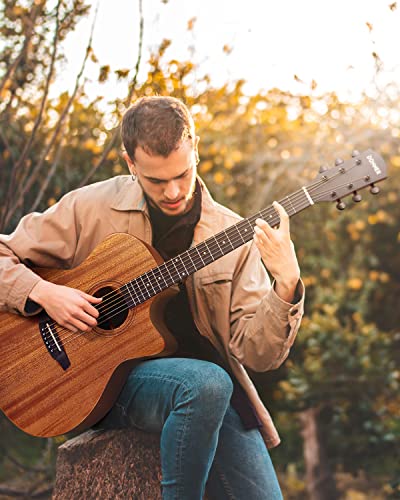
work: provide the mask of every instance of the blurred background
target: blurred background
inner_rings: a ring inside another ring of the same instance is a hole
[[[306,314],[296,343],[286,364],[274,373],[252,374],[262,396],[272,412],[282,438],[282,444],[271,452],[286,499],[344,499],[351,500],[400,498],[400,230],[399,226],[400,150],[400,7],[397,2],[341,0],[325,3],[312,0],[278,2],[249,0],[244,2],[177,0],[129,0],[91,2],[82,0],[0,0],[0,232],[10,233],[25,213],[45,210],[65,193],[80,186],[128,172],[121,157],[118,125],[130,102],[143,95],[171,95],[182,99],[192,111],[200,138],[200,171],[215,199],[247,217],[313,180],[321,164],[333,166],[335,158],[350,159],[352,150],[374,149],[384,157],[390,174],[377,197],[362,190],[363,202],[356,204],[346,197],[347,209],[340,213],[333,204],[319,204],[291,219],[291,229],[307,291]],[[39,439],[24,435],[0,414],[0,497],[50,498],[57,447],[67,438]]]

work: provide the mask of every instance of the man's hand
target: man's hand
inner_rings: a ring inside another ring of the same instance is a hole
[[[102,299],[91,296],[82,291],[64,286],[58,285],[42,280],[35,285],[28,297],[43,307],[49,316],[59,324],[73,332],[82,331],[87,332],[97,325],[96,319],[99,315],[99,311],[91,305],[100,303]]]
[[[256,245],[260,252],[262,260],[270,273],[276,280],[275,291],[282,299],[288,302],[292,302],[297,284],[300,276],[300,271],[293,243],[290,238],[289,223],[289,216],[281,205],[275,201],[273,206],[280,216],[280,228],[272,229],[268,223],[261,219],[256,220],[254,239]]]

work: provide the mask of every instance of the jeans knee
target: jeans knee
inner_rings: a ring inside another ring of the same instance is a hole
[[[223,368],[213,363],[202,361],[197,366],[197,370],[187,382],[190,384],[190,392],[193,399],[197,404],[198,409],[204,412],[204,413],[209,418],[209,413],[218,412],[219,409],[224,414],[228,406],[233,390],[233,384],[230,376]]]

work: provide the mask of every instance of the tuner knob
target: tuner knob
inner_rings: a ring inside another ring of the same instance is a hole
[[[338,166],[344,163],[344,160],[340,158],[336,158],[335,161],[335,165]]]
[[[346,204],[339,199],[337,202],[336,207],[337,209],[341,211],[345,209],[346,208]]]
[[[375,195],[379,193],[380,192],[380,188],[379,187],[374,185],[375,184],[371,184],[370,191],[373,195]]]
[[[352,155],[351,155],[353,158],[360,155],[360,152],[357,150],[353,150]]]
[[[358,203],[359,202],[363,199],[362,198],[360,194],[359,194],[355,191],[352,197],[353,201]]]
[[[320,173],[322,173],[326,171],[327,169],[328,171],[328,167],[324,165],[322,165],[321,167],[320,165],[319,172]]]

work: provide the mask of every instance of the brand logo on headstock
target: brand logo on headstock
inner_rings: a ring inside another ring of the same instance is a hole
[[[379,175],[382,173],[381,170],[376,163],[372,155],[369,155],[366,157],[369,162],[371,165],[376,174]]]

